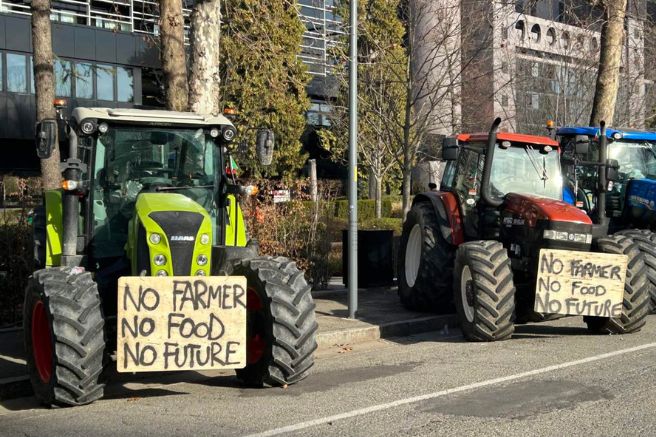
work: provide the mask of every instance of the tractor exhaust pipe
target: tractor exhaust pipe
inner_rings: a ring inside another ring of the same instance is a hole
[[[481,196],[483,201],[488,205],[494,207],[500,206],[503,202],[503,200],[492,196],[491,191],[490,183],[491,169],[496,146],[498,128],[501,122],[501,118],[497,117],[492,124],[489,131],[485,163],[484,166],[481,187]]]
[[[599,142],[600,146],[599,155],[598,180],[599,187],[598,188],[597,220],[598,224],[607,227],[609,222],[606,209],[606,194],[608,185],[608,181],[606,179],[606,166],[608,155],[608,141],[606,133],[606,126],[605,121],[600,121],[600,137]]]

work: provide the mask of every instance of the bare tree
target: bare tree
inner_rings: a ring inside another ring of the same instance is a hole
[[[217,114],[219,110],[219,87],[220,83],[219,66],[219,48],[221,17],[221,0],[202,0],[195,3],[191,18],[191,45],[189,91],[189,106],[191,111],[203,114]]]
[[[603,4],[605,21],[601,31],[601,50],[594,98],[590,120],[591,125],[598,125],[603,119],[608,124],[612,126],[619,87],[624,35],[624,23],[627,4],[627,0],[605,0]]]
[[[184,31],[184,18],[182,12],[182,0],[160,0],[160,21],[161,61],[165,84],[167,109],[177,111],[186,111],[188,107],[188,91],[186,59],[184,45],[185,38]]]
[[[56,115],[54,104],[55,94],[55,84],[51,32],[50,9],[50,0],[32,0],[32,33],[34,61],[33,68],[35,82],[36,104],[36,120],[41,121],[45,119],[54,119]],[[61,174],[59,169],[60,155],[59,148],[56,141],[51,157],[41,160],[41,170],[44,189],[54,189],[59,188],[61,181]]]

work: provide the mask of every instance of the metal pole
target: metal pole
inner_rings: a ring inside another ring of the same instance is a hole
[[[357,313],[358,297],[357,254],[357,174],[357,128],[358,124],[357,113],[357,35],[358,19],[357,15],[358,5],[358,0],[351,0],[350,7],[350,66],[349,70],[350,76],[349,82],[350,98],[349,159],[349,179],[348,183],[349,205],[349,230],[348,253],[349,257],[348,274],[348,300],[349,318],[355,318]]]

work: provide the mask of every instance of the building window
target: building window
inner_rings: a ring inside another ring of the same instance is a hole
[[[22,93],[27,93],[27,61],[25,56],[11,53],[7,53],[6,57],[7,61],[7,90],[11,92]]]
[[[60,97],[71,97],[71,76],[72,78],[71,62],[64,60],[55,60],[54,65],[55,76],[56,84],[56,95]]]
[[[86,99],[93,99],[93,78],[92,74],[93,68],[91,64],[84,64],[80,63],[75,65],[75,93],[76,97]]]
[[[110,65],[100,65],[100,64],[96,66],[97,100],[114,101],[114,67]]]
[[[133,102],[134,91],[133,84],[133,73],[132,69],[121,67],[117,67],[116,71],[117,83],[117,100],[120,102]]]

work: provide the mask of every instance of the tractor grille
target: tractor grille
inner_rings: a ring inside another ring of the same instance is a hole
[[[203,220],[203,215],[192,212],[167,211],[165,212],[154,212],[149,215],[162,229],[165,233],[171,249],[171,261],[173,269],[173,275],[178,276],[183,276],[192,275],[191,266],[195,244],[195,240]]]

